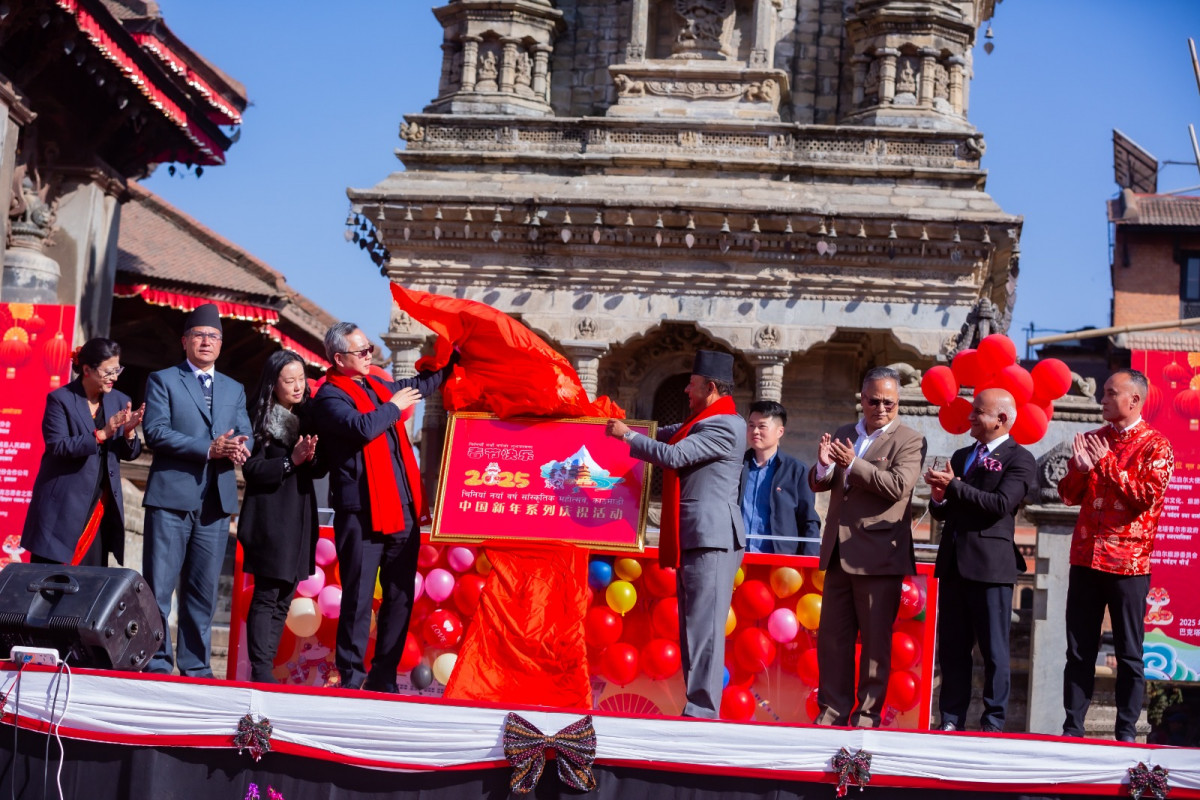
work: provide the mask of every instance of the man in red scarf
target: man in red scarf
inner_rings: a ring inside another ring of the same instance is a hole
[[[733,357],[725,352],[697,351],[690,381],[686,389],[690,414],[687,422],[658,429],[658,442],[631,430],[619,420],[608,420],[607,434],[627,441],[634,456],[664,469],[663,504],[659,551],[660,565],[676,569],[681,653],[687,700],[682,716],[718,718],[723,684],[725,628],[732,596],[734,578],[741,563],[746,541],[738,497],[746,423],[738,414],[730,396],[733,386]]]
[[[1076,435],[1067,473],[1057,487],[1064,504],[1081,506],[1070,549],[1070,568],[1066,610],[1067,656],[1064,678],[1065,736],[1083,736],[1085,717],[1092,698],[1103,616],[1107,607],[1111,618],[1117,662],[1115,735],[1118,741],[1133,742],[1144,693],[1143,620],[1150,583],[1150,559],[1164,498],[1175,465],[1170,441],[1142,420],[1141,410],[1149,388],[1145,375],[1134,369],[1120,369],[1106,381],[1101,402],[1103,417],[1109,424],[1098,430]]]
[[[343,687],[396,692],[396,671],[404,648],[413,600],[421,522],[428,521],[428,510],[415,459],[401,417],[401,412],[438,388],[458,361],[453,356],[444,368],[392,383],[368,376],[374,347],[355,323],[341,322],[331,327],[325,337],[326,354],[333,367],[313,403],[314,422],[321,439],[319,455],[330,468],[330,502],[335,511],[335,542],[343,591],[337,631],[335,660]],[[364,666],[377,570],[382,591],[373,664],[368,675]]]

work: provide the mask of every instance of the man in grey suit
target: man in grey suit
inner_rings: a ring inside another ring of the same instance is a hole
[[[146,508],[143,560],[143,574],[157,601],[166,635],[159,651],[152,657],[147,671],[169,674],[176,664],[181,675],[210,678],[211,625],[216,605],[219,578],[228,541],[230,515],[236,511],[238,499],[234,466],[244,462],[250,453],[250,427],[243,385],[214,370],[222,342],[222,326],[216,305],[205,304],[188,314],[182,341],[187,359],[178,365],[153,373],[147,382],[144,427],[146,443],[154,451],[143,504]],[[167,620],[171,609],[171,600],[178,587],[178,654],[174,657]]]
[[[607,434],[627,441],[632,455],[664,469],[663,510],[660,531],[659,559],[662,566],[676,569],[682,664],[686,690],[685,717],[718,718],[723,685],[725,629],[733,591],[733,582],[743,556],[746,540],[738,499],[745,426],[730,396],[733,385],[733,357],[728,353],[697,351],[687,393],[690,415],[685,423],[660,428],[656,441],[632,431],[620,420],[608,420]]]

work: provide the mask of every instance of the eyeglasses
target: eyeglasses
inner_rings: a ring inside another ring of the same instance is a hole
[[[871,398],[865,401],[867,405],[890,411],[897,406],[897,402],[895,401],[878,398]]]
[[[118,377],[123,372],[125,368],[124,366],[119,366],[115,368],[103,371],[97,371],[97,375],[101,380],[105,380]]]
[[[374,345],[369,345],[368,347],[361,350],[353,351],[342,351],[342,355],[352,355],[358,358],[367,358],[375,352],[375,348]]]
[[[189,334],[192,338],[204,341],[212,341],[217,342],[222,341],[223,336],[219,333],[198,332],[194,332]]]

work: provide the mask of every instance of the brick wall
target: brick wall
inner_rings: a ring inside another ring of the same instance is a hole
[[[1190,252],[1200,256],[1200,235],[1169,232],[1123,230],[1119,225],[1116,235],[1113,264],[1111,270],[1114,296],[1113,307],[1113,325],[1117,326],[1174,320],[1180,316],[1180,254]]]

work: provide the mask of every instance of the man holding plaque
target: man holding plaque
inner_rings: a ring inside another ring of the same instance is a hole
[[[664,469],[659,558],[662,567],[676,569],[682,665],[686,690],[686,704],[681,715],[714,719],[719,716],[724,666],[725,626],[732,598],[734,577],[741,563],[746,541],[738,497],[746,422],[738,415],[731,394],[733,386],[733,357],[726,353],[698,350],[687,389],[690,416],[684,423],[659,428],[656,441],[633,431],[620,420],[608,420],[607,433],[628,443],[632,455]]]

